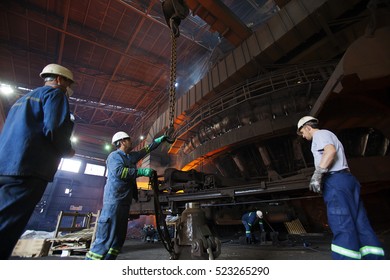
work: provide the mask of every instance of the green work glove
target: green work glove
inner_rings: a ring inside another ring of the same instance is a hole
[[[149,177],[149,178],[153,176],[154,170],[150,168],[139,168],[137,171],[137,177],[143,176],[145,177]]]
[[[318,167],[314,172],[310,181],[309,190],[314,192],[317,193],[321,193],[322,191],[323,178],[324,174],[328,172],[328,169],[324,168]]]
[[[154,143],[155,141],[158,145],[159,144],[164,141],[166,140],[167,136],[164,135],[159,137],[155,139],[154,138]]]

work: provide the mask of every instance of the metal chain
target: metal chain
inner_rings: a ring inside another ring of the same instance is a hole
[[[176,85],[175,87],[176,79],[176,68],[177,54],[176,37],[175,33],[171,27],[171,56],[170,73],[169,104],[169,125],[172,130],[174,126],[175,111],[176,93]]]

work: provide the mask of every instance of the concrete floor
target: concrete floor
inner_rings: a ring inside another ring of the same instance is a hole
[[[303,244],[293,244],[281,243],[273,246],[271,241],[267,241],[264,245],[255,244],[249,245],[240,245],[238,240],[226,240],[222,242],[221,255],[216,258],[219,260],[281,260],[285,259],[304,260],[314,259],[319,260],[327,260],[331,259],[331,256],[329,248],[329,242],[315,242],[305,248]],[[117,258],[124,260],[139,259],[162,260],[171,258],[170,256],[161,243],[145,243],[138,240],[127,240],[121,254]]]
[[[238,239],[230,239],[226,238],[222,240],[221,253],[217,258],[219,260],[331,260],[330,244],[331,240],[331,236],[319,236],[293,237],[287,240],[279,241],[276,245],[269,241],[264,244],[241,245]],[[117,260],[169,260],[171,257],[161,242],[151,243],[143,241],[139,239],[128,239],[125,243]],[[70,256],[62,257],[58,254],[34,259],[51,259],[76,260],[84,259],[84,254],[72,253]],[[389,260],[390,244],[390,233],[384,233],[378,235],[384,246],[386,254],[386,259]],[[187,254],[183,254],[179,259],[190,259],[183,257]],[[25,259],[23,258],[13,257],[10,259]]]
[[[264,244],[241,245],[238,239],[230,239],[226,238],[221,241],[221,254],[216,258],[219,260],[331,260],[331,254],[330,247],[332,235],[309,235],[307,236],[294,236],[290,237],[286,240],[280,241],[274,244],[269,240]],[[155,243],[149,243],[138,240],[132,239],[126,241],[121,253],[117,258],[123,260],[134,260],[138,259],[153,260],[160,260],[169,259],[170,255],[166,250],[161,242]],[[386,254],[386,259],[390,260],[390,233],[377,234],[384,247]],[[188,258],[183,258],[179,257],[179,259],[190,259]]]

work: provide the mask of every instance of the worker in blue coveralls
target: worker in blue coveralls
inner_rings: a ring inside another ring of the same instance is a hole
[[[45,80],[44,86],[36,88],[16,101],[9,111],[0,136],[0,259],[8,259],[31,216],[37,203],[41,200],[48,183],[52,181],[61,159],[65,157],[72,157],[75,152],[72,147],[70,140],[73,127],[73,123],[69,108],[68,98],[73,92],[70,87],[74,83],[73,74],[69,69],[57,64],[48,64],[39,75]]]
[[[331,246],[332,255],[333,259],[384,259],[385,253],[375,233],[370,224],[364,207],[360,197],[360,182],[350,173],[343,146],[334,133],[324,129],[319,129],[318,123],[318,119],[311,116],[305,116],[298,121],[297,128],[297,133],[307,140],[312,141],[311,150],[314,158],[315,170],[312,176],[309,187],[310,190],[317,193],[323,193],[323,197],[327,208],[328,223],[333,233],[333,238]]]
[[[158,147],[161,142],[165,141],[166,136],[162,136],[153,140],[154,141],[139,151],[132,151],[132,142],[130,136],[126,132],[120,131],[113,135],[112,142],[118,150],[111,152],[106,161],[108,172],[107,179],[104,190],[102,211],[97,224],[96,238],[89,251],[86,255],[86,259],[93,260],[112,260],[116,259],[125,241],[128,223],[128,217],[131,204],[133,198],[138,202],[138,194],[136,178],[142,176],[150,178],[153,174],[154,170],[150,168],[137,168],[137,162],[150,152]]]
[[[263,243],[265,242],[265,232],[263,222],[263,215],[262,211],[259,210],[251,212],[244,213],[241,219],[244,226],[245,227],[246,241],[247,244],[255,243],[256,241],[252,231],[253,230],[253,226],[258,223],[259,225],[260,232],[261,236],[261,238],[260,242]]]

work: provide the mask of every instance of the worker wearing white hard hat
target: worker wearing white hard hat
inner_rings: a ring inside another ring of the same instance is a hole
[[[166,140],[166,136],[162,136],[154,139],[152,143],[137,151],[132,151],[132,143],[130,135],[123,131],[119,131],[113,135],[111,143],[118,149],[110,154],[107,159],[107,168],[108,172],[106,184],[104,188],[103,205],[97,228],[96,238],[89,251],[86,255],[86,259],[91,260],[103,260],[116,259],[122,247],[126,237],[126,232],[128,221],[128,215],[132,201],[132,199],[138,201],[138,193],[136,181],[136,177],[147,177],[151,178],[156,172],[151,168],[137,168],[137,162],[141,160],[147,154],[157,148],[162,142]]]
[[[40,74],[41,77],[44,78],[50,75],[59,75],[68,79],[73,83],[74,83],[73,73],[68,69],[60,65],[56,64],[47,64],[49,65],[45,66]]]
[[[67,68],[57,64],[47,64],[49,65],[45,66],[40,75],[45,81],[46,82],[51,82],[55,81],[56,85],[62,89],[66,94],[69,97],[73,95],[73,91],[71,87],[74,83],[75,81],[74,80],[73,73],[68,69]]]
[[[322,193],[327,210],[328,223],[333,233],[333,238],[331,246],[332,256],[335,259],[384,259],[385,254],[380,242],[370,224],[363,204],[360,197],[360,183],[350,172],[345,154],[343,145],[334,133],[328,130],[318,128],[318,119],[311,116],[305,116],[298,121],[297,130],[298,134],[304,138],[312,141],[311,149],[314,159],[315,170],[310,180],[309,189],[316,193]]]
[[[75,153],[70,140],[74,124],[71,117],[67,95],[67,89],[74,81],[71,71],[59,65],[49,64],[42,71],[40,75],[45,81],[44,86],[34,89],[16,101],[9,111],[0,136],[0,251],[0,259],[8,259],[14,247],[22,233],[36,205],[41,199],[48,183],[52,181],[57,170],[61,158],[72,157]]]
[[[297,133],[298,135],[302,135],[301,129],[302,131],[303,126],[309,123],[312,125],[314,124],[318,124],[318,119],[311,116],[304,116],[298,121],[297,126]]]
[[[257,211],[253,211],[247,212],[243,214],[241,219],[245,229],[246,242],[247,244],[256,243],[256,240],[257,241],[253,232],[253,228],[255,224],[259,224],[260,234],[260,241],[261,243],[265,243],[265,232],[263,222],[263,215],[262,211],[258,210]]]
[[[117,146],[119,140],[121,140],[126,139],[131,137],[125,132],[122,131],[118,131],[120,132],[115,133],[112,138],[112,142],[111,143],[116,146]]]

